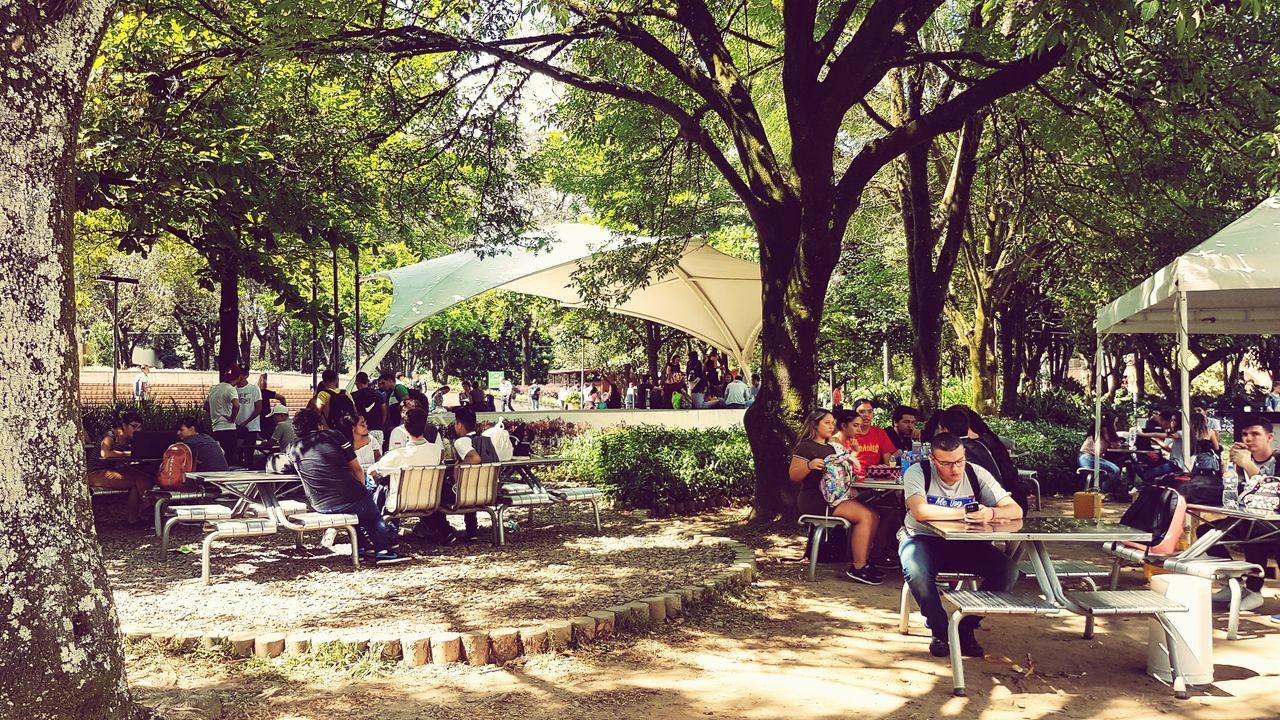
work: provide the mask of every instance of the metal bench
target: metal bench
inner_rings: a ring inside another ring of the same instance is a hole
[[[505,481],[501,486],[497,511],[499,524],[505,523],[505,515],[513,508],[526,508],[529,512],[529,522],[533,521],[535,508],[571,502],[591,502],[597,535],[602,532],[599,510],[599,501],[603,494],[598,488],[589,487],[549,488]],[[505,525],[503,525],[503,541],[505,544]]]
[[[978,590],[978,583],[982,580],[981,576],[969,573],[951,572],[943,572],[936,575],[935,580],[939,585],[946,583],[952,583],[952,589],[956,591],[962,590],[966,582],[970,583],[971,590]],[[899,633],[904,634],[909,634],[910,615],[914,607],[914,600],[908,584],[905,580],[902,585],[900,603]]]
[[[162,527],[161,538],[161,547],[162,557],[167,557],[170,533],[173,527],[179,524],[198,524],[202,525],[209,522],[224,520],[231,520],[233,516],[232,508],[217,504],[192,505],[173,506],[168,509],[169,517]]]
[[[1041,490],[1038,478],[1038,471],[1033,470],[1017,469],[1019,478],[1024,480],[1033,488],[1035,500],[1035,507],[1036,511],[1042,510]]]
[[[500,546],[506,542],[497,506],[499,473],[500,463],[490,463],[470,465],[460,463],[454,466],[454,489],[455,499],[452,504],[442,504],[438,511],[448,514],[463,514],[473,512],[483,512],[489,515],[492,526],[494,546]]]
[[[1165,617],[1166,612],[1187,612],[1187,607],[1157,592],[1149,590],[1132,590],[1128,591],[1101,591],[1066,593],[1065,598],[1089,617],[1098,616],[1149,616],[1159,621],[1165,633],[1175,697],[1185,700],[1188,696],[1186,680],[1177,667],[1175,650],[1176,646],[1173,630]]]
[[[1103,545],[1103,550],[1113,557],[1109,586],[1111,590],[1117,590],[1121,563],[1126,561],[1133,564],[1149,564],[1172,572],[1190,575],[1220,582],[1226,581],[1231,594],[1228,612],[1227,640],[1238,640],[1239,617],[1242,580],[1248,576],[1262,576],[1263,568],[1255,563],[1204,556],[1186,559],[1173,556],[1147,554],[1141,549],[1118,542],[1108,542]]]
[[[964,617],[972,615],[1054,615],[1061,611],[1059,607],[1036,595],[1018,593],[982,591],[980,590],[943,592],[944,601],[956,606],[951,615],[948,631],[951,664],[953,675],[953,695],[960,697],[966,696],[962,657],[960,653],[959,624]]]
[[[829,528],[839,526],[849,530],[852,525],[846,520],[837,516],[805,514],[800,516],[798,520],[799,524],[811,526],[808,534],[809,544],[808,580],[812,582],[815,578],[819,547],[823,537]]]
[[[358,518],[355,514],[335,513],[304,512],[287,516],[287,521],[281,524],[296,533],[296,547],[303,548],[303,536],[305,532],[333,529],[341,529],[346,531],[350,539],[352,550],[352,559],[353,565],[359,567],[359,542],[356,530],[358,523]]]
[[[216,539],[225,538],[253,537],[271,535],[276,533],[277,526],[274,520],[267,518],[245,519],[218,521],[212,522],[213,530],[205,537],[202,548],[202,582],[206,585],[210,584],[210,557],[212,545]]]
[[[1112,572],[1109,568],[1085,561],[1071,560],[1053,560],[1054,574],[1060,579],[1076,579],[1081,580],[1093,591],[1097,591],[1097,584],[1094,578],[1108,578]],[[1019,563],[1019,571],[1029,578],[1036,578],[1036,573],[1033,563],[1028,560]],[[1088,615],[1085,622],[1084,638],[1092,638],[1094,629],[1094,616]]]
[[[153,488],[149,493],[154,500],[154,521],[155,535],[163,538],[166,510],[173,503],[193,500],[200,501],[215,500],[219,494],[213,491],[198,490],[194,491],[182,490],[168,490]]]
[[[443,489],[447,470],[445,465],[410,467],[403,468],[389,479],[387,497],[384,510],[385,517],[391,520],[400,520],[412,518],[421,518],[438,512],[441,506]]]

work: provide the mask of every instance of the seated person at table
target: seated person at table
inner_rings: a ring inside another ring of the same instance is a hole
[[[790,462],[789,477],[792,482],[801,483],[798,502],[801,513],[823,515],[827,513],[828,507],[820,488],[826,457],[837,451],[832,441],[836,428],[836,420],[832,413],[821,408],[808,415]],[[874,511],[855,499],[846,499],[833,509],[831,513],[848,521],[853,525],[850,534],[851,564],[846,571],[847,577],[854,581],[877,586],[883,581],[883,574],[869,559],[871,544],[879,518]]]
[[[916,430],[918,411],[908,406],[900,405],[893,410],[891,418],[891,425],[884,429],[887,436],[899,452],[911,449],[915,438],[918,434]]]
[[[270,440],[271,446],[275,448],[284,448],[298,438],[293,422],[289,417],[289,407],[282,402],[270,411],[275,420],[274,426]]]
[[[1096,461],[1099,473],[1099,486],[1110,501],[1129,502],[1128,489],[1120,467],[1103,456],[1110,450],[1124,446],[1116,430],[1114,417],[1108,414],[1103,416],[1101,423],[1101,440],[1096,439],[1092,429],[1080,447],[1077,461],[1078,467],[1093,470]]]
[[[1180,429],[1175,435],[1172,446],[1170,460],[1181,469],[1199,474],[1220,476],[1222,472],[1221,463],[1221,448],[1218,432],[1208,427],[1207,418],[1202,408],[1196,408],[1192,413],[1190,419],[1190,433],[1183,433]],[[1191,442],[1190,452],[1191,460],[1189,465],[1184,457],[1184,442]],[[1184,441],[1184,436],[1190,439]]]
[[[417,408],[429,413],[430,401],[422,392],[415,390],[410,390],[400,402],[402,419],[412,409]],[[408,443],[410,436],[405,423],[403,422],[391,430],[387,445],[387,450],[393,450],[402,447]],[[436,440],[437,432],[434,426],[429,426],[427,430],[431,440]]]
[[[364,475],[351,444],[336,431],[322,430],[323,420],[319,412],[309,408],[298,411],[294,421],[299,437],[285,449],[288,462],[278,470],[283,473],[296,472],[301,480],[310,505],[318,512],[354,514],[359,519],[358,530],[366,549],[362,551],[370,555],[368,548],[372,548],[372,559],[376,565],[394,564],[409,559],[393,550],[395,533],[383,520],[380,512],[364,484]]]
[[[1224,482],[1241,482],[1241,491],[1248,487],[1247,480],[1255,476],[1275,476],[1277,471],[1277,459],[1280,455],[1273,450],[1273,427],[1269,420],[1254,416],[1241,420],[1241,442],[1234,443],[1230,449],[1230,457],[1236,468],[1236,476],[1224,478]],[[1280,564],[1280,539],[1246,543],[1240,546],[1246,561],[1266,567],[1272,557]],[[1223,539],[1246,540],[1250,537],[1272,534],[1280,530],[1280,526],[1272,522],[1259,521],[1236,525]],[[1241,610],[1254,610],[1261,606],[1263,599],[1261,593],[1264,577],[1250,576],[1245,578],[1245,586],[1240,605]],[[1220,545],[1215,545],[1207,551],[1208,555],[1221,558],[1230,558],[1230,552]],[[1230,601],[1229,589],[1225,588],[1213,596],[1213,603],[1225,605]]]
[[[862,398],[855,401],[854,409],[862,418],[856,437],[859,447],[858,457],[864,468],[875,465],[888,464],[893,464],[894,458],[898,450],[884,430],[874,425],[874,403],[871,399]]]
[[[435,438],[428,440],[426,436],[429,425],[427,412],[415,407],[405,413],[405,426],[408,436],[408,441],[398,448],[389,451],[367,469],[368,473],[376,479],[398,475],[401,468],[440,465],[442,456],[442,446]],[[432,435],[437,435],[431,426]]]
[[[176,432],[179,438],[191,451],[195,470],[210,472],[226,471],[229,467],[227,460],[221,446],[215,439],[201,431],[195,417],[182,417],[177,423]]]
[[[135,412],[126,412],[121,415],[118,423],[101,438],[95,458],[90,458],[86,478],[89,487],[129,490],[126,506],[125,524],[132,527],[139,524],[144,501],[153,484],[154,473],[138,465],[116,462],[104,462],[104,460],[118,460],[131,457],[131,443],[134,433],[142,429],[143,425],[140,415]]]
[[[983,579],[981,589],[985,591],[1009,591],[1018,578],[1017,563],[990,543],[970,540],[944,540],[926,523],[938,520],[960,520],[977,523],[1018,519],[1023,516],[1022,510],[987,470],[966,462],[966,450],[959,437],[948,432],[933,435],[930,456],[923,462],[912,465],[904,477],[904,495],[908,512],[900,536],[899,554],[907,585],[926,618],[933,637],[928,650],[934,657],[944,657],[949,654],[948,627],[949,618],[941,603],[935,576],[942,572],[962,572],[980,575]],[[963,619],[958,629],[962,655],[968,657],[983,657],[983,651],[973,635],[982,618],[971,615]],[[966,506],[972,503],[980,505],[975,512],[966,512]]]
[[[468,405],[455,410],[453,428],[456,438],[453,442],[453,448],[458,464],[466,464],[470,465],[499,462],[496,450],[490,439],[475,432],[476,421],[475,412]],[[428,530],[434,530],[442,544],[449,544],[455,540],[456,534],[443,513],[434,513],[414,528],[415,535]],[[475,540],[479,534],[476,513],[472,512],[464,514],[464,523],[467,541]],[[443,498],[444,504],[452,504],[456,499],[453,480],[446,482]]]

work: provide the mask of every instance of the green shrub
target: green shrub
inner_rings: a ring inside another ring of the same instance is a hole
[[[158,401],[146,403],[140,406],[131,401],[122,401],[112,405],[98,405],[82,407],[82,419],[88,443],[95,443],[115,425],[122,414],[129,411],[135,411],[141,415],[145,430],[152,431],[174,430],[179,419],[189,415],[200,421],[203,429],[208,432],[208,414],[202,405],[179,405],[172,401]]]
[[[1086,427],[1091,425],[1094,412],[1093,400],[1085,395],[1064,388],[1020,394],[1014,401],[1016,416],[1024,420],[1045,421],[1075,427]]]
[[[1083,430],[1043,421],[1029,421],[1004,418],[988,418],[987,422],[996,433],[1005,438],[1014,440],[1020,457],[1014,459],[1015,465],[1021,469],[1036,470],[1043,495],[1071,492],[1079,488],[1079,482],[1075,473],[1079,448],[1086,434]]]
[[[566,438],[561,442],[560,453],[575,458],[572,470],[579,479],[600,488],[609,497],[628,506],[646,508],[662,503],[704,500],[720,497],[741,501],[750,499],[754,493],[755,467],[744,429],[676,429],[650,425],[640,425],[590,431]]]

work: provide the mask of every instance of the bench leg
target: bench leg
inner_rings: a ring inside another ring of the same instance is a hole
[[[820,526],[815,525],[810,535],[810,553],[808,569],[808,581],[814,581],[816,574],[816,568],[818,557],[819,546],[825,533],[825,528]]]
[[[1084,635],[1083,636],[1084,639],[1092,639],[1094,635],[1095,621],[1095,616],[1091,613],[1086,615]],[[1087,576],[1082,578],[1090,591],[1097,591],[1097,586],[1093,579]]]
[[[1110,587],[1109,589],[1113,591],[1118,589],[1121,560],[1118,556],[1117,558],[1113,558],[1113,564],[1110,579]]]
[[[168,498],[156,498],[154,505],[154,519],[155,535],[162,537],[164,520],[163,518],[164,510],[168,503]]]
[[[489,507],[484,507],[483,509],[490,517],[492,525],[492,541],[495,546],[501,546],[505,543],[505,539],[503,529],[501,523],[495,510]]]
[[[593,510],[596,529],[598,535],[602,534],[598,504],[598,502],[594,497],[590,501]]]
[[[304,549],[303,536],[303,532],[297,530],[295,540],[295,547],[298,549]]]
[[[1034,492],[1036,508],[1036,511],[1041,511],[1042,507],[1041,492],[1040,485],[1037,478],[1029,478],[1031,484],[1034,488]]]
[[[168,547],[171,530],[179,521],[179,517],[174,517],[165,522],[162,528],[161,535],[161,545],[162,559],[167,558]]]
[[[952,613],[948,629],[950,659],[953,675],[953,695],[957,697],[965,697],[966,695],[962,657],[960,651],[958,627],[964,616],[958,609]]]
[[[909,634],[909,623],[913,600],[909,586],[905,580],[902,586],[900,604],[899,633],[904,635]]]
[[[344,527],[349,537],[352,549],[352,558],[353,566],[359,567],[359,548],[356,527],[349,525]],[[300,532],[298,536],[302,536]]]
[[[1239,578],[1231,576],[1228,580],[1230,596],[1227,637],[1228,640],[1234,640],[1238,639],[1238,631],[1240,604],[1242,592]]]
[[[215,531],[207,535],[203,543],[202,552],[202,582],[206,585],[210,585],[210,560],[211,548],[214,540],[220,536],[219,532]]]

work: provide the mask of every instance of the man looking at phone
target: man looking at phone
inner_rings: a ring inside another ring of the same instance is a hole
[[[944,540],[926,523],[939,520],[958,520],[981,524],[1020,519],[1023,511],[1010,495],[986,469],[966,461],[964,445],[959,437],[950,433],[934,434],[929,462],[913,464],[903,478],[907,512],[903,529],[899,533],[899,553],[905,579],[934,636],[929,647],[932,656],[943,657],[949,655],[948,616],[943,609],[935,578],[940,572],[962,572],[980,575],[983,579],[981,589],[987,591],[1009,591],[1017,580],[1018,572],[1014,561],[989,542]],[[983,657],[983,650],[973,635],[982,617],[970,616],[963,619],[958,629],[962,655],[968,657]]]

